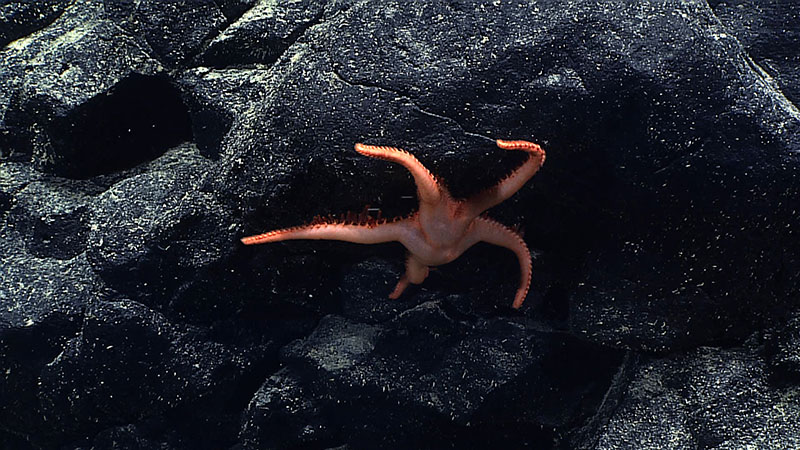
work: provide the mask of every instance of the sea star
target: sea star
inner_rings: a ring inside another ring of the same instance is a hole
[[[484,215],[484,211],[512,196],[538,171],[545,159],[545,153],[538,144],[520,140],[511,141],[497,140],[496,144],[500,149],[525,151],[529,156],[520,166],[495,185],[468,199],[454,199],[446,188],[411,154],[401,149],[357,143],[354,148],[360,154],[399,163],[409,170],[416,183],[419,202],[419,210],[404,218],[389,220],[373,218],[367,214],[351,215],[338,219],[317,217],[311,224],[272,231],[240,239],[246,245],[292,240],[334,240],[365,244],[371,244],[398,241],[408,249],[405,274],[401,278],[388,298],[397,299],[410,283],[421,284],[428,275],[430,266],[437,266],[451,262],[472,246],[481,241],[507,248],[516,253],[520,268],[520,282],[512,305],[516,310],[523,304],[531,283],[532,266],[530,253],[522,237],[515,231]]]

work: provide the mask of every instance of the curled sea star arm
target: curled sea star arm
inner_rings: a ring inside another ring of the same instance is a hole
[[[262,234],[241,238],[242,244],[250,245],[292,240],[335,240],[363,244],[373,244],[405,240],[410,233],[410,225],[407,219],[376,224],[320,223],[275,230]]]
[[[525,151],[528,155],[526,161],[496,185],[484,191],[469,199],[466,203],[469,209],[470,216],[476,217],[486,210],[509,198],[521,188],[539,169],[545,161],[545,152],[539,145],[527,141],[519,140],[509,141],[497,139],[496,144],[500,149]]]
[[[429,203],[436,203],[441,197],[441,190],[433,175],[412,155],[406,151],[395,147],[375,146],[357,143],[354,148],[360,154],[401,164],[410,172],[414,179],[417,187],[420,202]]]
[[[530,287],[532,274],[532,264],[530,252],[522,237],[515,231],[485,216],[480,216],[473,221],[468,234],[463,243],[463,251],[478,242],[485,242],[510,249],[517,257],[520,269],[520,282],[512,306],[515,310],[521,307],[526,297]]]
[[[410,283],[417,284],[421,284],[427,277],[429,273],[429,267],[416,259],[413,255],[409,254],[406,260],[406,272],[402,275],[392,293],[390,293],[389,298],[396,299],[402,294]]]

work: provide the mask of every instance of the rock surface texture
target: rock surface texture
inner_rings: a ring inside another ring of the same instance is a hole
[[[199,0],[183,1],[0,1],[0,448],[29,449],[501,448],[636,449],[800,448],[800,6],[788,1],[519,1]],[[526,139],[546,149],[548,162],[529,184],[490,213],[502,223],[521,225],[534,256],[532,289],[519,312],[508,307],[518,280],[516,258],[504,249],[479,244],[394,301],[386,298],[403,269],[403,246],[301,241],[254,247],[241,246],[241,236],[304,223],[312,217],[377,207],[385,217],[402,216],[416,207],[414,182],[403,168],[363,158],[353,151],[353,143],[399,146],[414,154],[460,198],[481,191],[512,170],[521,159],[495,147],[494,139]]]

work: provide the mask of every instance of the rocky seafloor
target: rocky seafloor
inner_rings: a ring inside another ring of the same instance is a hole
[[[800,8],[790,1],[499,1],[11,0],[0,6],[0,449],[522,448],[552,449],[783,449],[800,447]],[[462,198],[490,187],[521,162],[520,156],[495,148],[494,139],[527,139],[547,150],[546,165],[517,194],[488,212],[499,222],[522,227],[535,265],[531,290],[521,310],[510,308],[519,275],[512,252],[480,243],[396,300],[386,298],[403,270],[404,247],[397,243],[368,246],[326,241],[298,241],[245,248],[240,237],[370,206],[391,217],[415,210],[415,185],[403,167],[362,157],[352,149],[356,141],[406,148]]]

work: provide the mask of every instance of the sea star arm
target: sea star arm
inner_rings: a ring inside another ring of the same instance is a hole
[[[292,240],[335,240],[363,244],[372,244],[403,240],[408,234],[409,225],[406,220],[397,220],[397,221],[374,224],[351,224],[338,222],[313,224],[275,230],[257,235],[241,238],[243,244],[250,245]]]
[[[410,283],[417,284],[421,284],[427,277],[429,273],[429,267],[416,259],[413,255],[409,254],[406,260],[406,272],[402,276],[394,289],[389,296],[390,299],[397,299],[404,291]]]
[[[418,194],[420,202],[429,203],[436,203],[441,197],[441,190],[433,175],[412,155],[406,151],[398,148],[381,146],[375,146],[356,143],[355,150],[360,154],[401,164],[410,172],[414,179],[418,190]]]
[[[509,198],[521,188],[539,169],[545,161],[545,152],[539,145],[527,141],[519,140],[512,141],[498,140],[495,142],[499,148],[509,150],[521,150],[529,154],[526,161],[505,178],[501,182],[469,199],[466,203],[469,209],[470,216],[476,217],[486,210]]]
[[[530,252],[525,242],[517,232],[485,216],[480,216],[474,220],[462,245],[462,252],[478,242],[485,242],[510,249],[517,257],[520,269],[520,282],[512,306],[515,310],[521,307],[526,297],[530,287],[532,274],[532,264]]]

